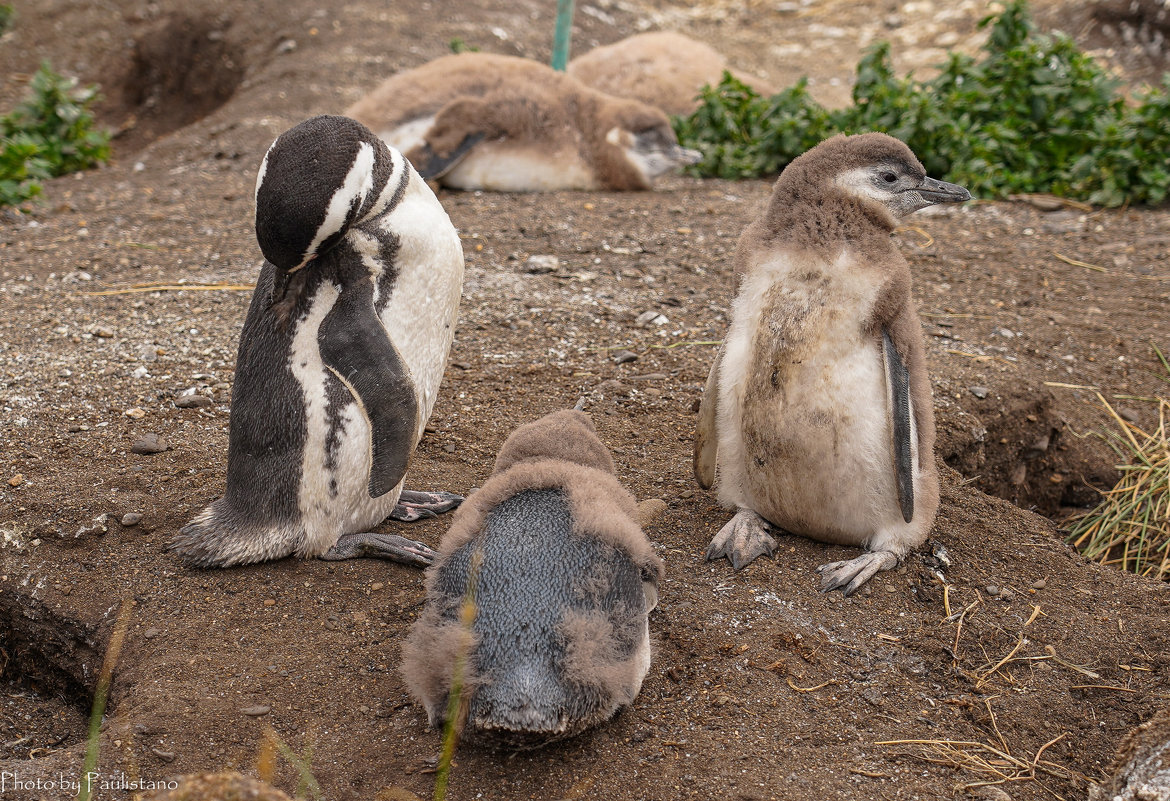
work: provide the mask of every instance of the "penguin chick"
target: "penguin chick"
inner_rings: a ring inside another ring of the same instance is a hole
[[[1101,784],[1092,786],[1089,791],[1089,801],[1154,801],[1170,799],[1170,709],[1164,707],[1146,721],[1128,732],[1122,740]]]
[[[698,95],[704,86],[718,86],[726,71],[765,97],[775,94],[774,88],[757,78],[729,69],[725,58],[707,44],[675,32],[660,31],[637,34],[608,45],[595,48],[570,61],[567,67],[568,74],[593,89],[615,96],[639,101],[656,107],[669,115],[690,115],[699,105]]]
[[[190,567],[226,567],[295,555],[336,559],[360,555],[380,556],[414,564],[429,564],[435,552],[411,539],[362,532],[388,517],[408,521],[454,508],[462,498],[448,493],[404,493],[403,477],[435,402],[452,339],[464,271],[461,242],[441,205],[407,161],[354,119],[321,115],[298,125],[276,138],[258,170],[255,229],[265,261],[241,332],[231,406],[226,493],[181,530],[171,546]]]
[[[424,177],[455,189],[482,189],[512,192],[565,190],[648,190],[657,176],[701,159],[699,152],[680,148],[667,116],[653,106],[596,92],[565,74],[530,59],[479,53],[465,53],[444,57],[393,76],[347,110],[407,156]]]
[[[440,557],[428,573],[426,607],[403,647],[403,674],[413,694],[423,703],[432,726],[443,725],[457,657],[466,654],[467,674],[463,678],[469,735],[504,748],[530,748],[567,737],[605,720],[634,699],[650,666],[650,648],[647,615],[654,608],[663,565],[636,521],[638,509],[632,496],[617,482],[610,451],[601,443],[588,416],[576,410],[557,412],[519,428],[505,441],[489,480],[463,504],[439,547]],[[474,602],[475,616],[469,632],[459,615],[466,598]]]
[[[738,511],[710,543],[708,560],[726,556],[737,570],[776,547],[769,531],[773,526],[820,541],[867,548],[862,557],[821,567],[823,589],[852,593],[879,570],[894,568],[905,553],[925,540],[936,514],[939,494],[933,447],[935,434],[931,396],[919,320],[910,297],[910,268],[890,238],[898,218],[930,205],[971,199],[964,188],[930,178],[907,146],[886,134],[871,133],[830,138],[792,161],[777,180],[766,212],[743,232],[734,259],[742,280],[732,311],[730,329],[709,376],[701,405],[695,448],[695,476],[703,488],[712,486],[718,464],[720,502]]]

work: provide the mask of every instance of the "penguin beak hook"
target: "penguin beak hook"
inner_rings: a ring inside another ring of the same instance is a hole
[[[964,202],[970,200],[972,196],[968,190],[959,185],[935,179],[928,176],[924,178],[922,183],[916,190],[923,200],[930,204],[960,202]]]

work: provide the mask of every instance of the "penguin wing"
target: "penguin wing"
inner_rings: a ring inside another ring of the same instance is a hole
[[[450,154],[443,156],[436,154],[429,142],[425,142],[412,153],[412,161],[423,180],[438,180],[459,164],[487,135],[481,131],[467,133]]]
[[[900,508],[905,522],[910,523],[914,514],[913,462],[910,389],[909,373],[890,336],[888,329],[882,327],[883,359],[887,377],[887,388],[892,416],[893,450],[896,484]]]
[[[716,470],[718,442],[715,420],[717,412],[718,380],[723,354],[722,346],[717,353],[710,371],[701,400],[694,444],[693,469],[697,482],[702,489],[709,489],[714,485]]]
[[[390,491],[402,481],[414,446],[417,427],[418,403],[409,369],[389,337],[376,312],[373,301],[373,284],[367,279],[343,288],[333,307],[322,321],[318,334],[318,344],[324,364],[350,391],[369,422],[372,446],[372,459],[369,483],[369,496],[376,498]]]

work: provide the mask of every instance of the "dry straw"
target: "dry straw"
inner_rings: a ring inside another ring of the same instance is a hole
[[[1068,540],[1084,555],[1104,564],[1117,566],[1142,575],[1162,579],[1170,578],[1170,430],[1166,424],[1170,414],[1170,400],[1164,397],[1153,399],[1158,405],[1158,426],[1151,433],[1124,419],[1099,392],[1097,397],[1119,426],[1120,432],[1110,432],[1106,440],[1127,463],[1117,466],[1123,475],[1113,488],[1105,492],[1097,507],[1070,520],[1072,527]],[[1166,372],[1165,380],[1170,384],[1170,364],[1160,349],[1153,347]]]

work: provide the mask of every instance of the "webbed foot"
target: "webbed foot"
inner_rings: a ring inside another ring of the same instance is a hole
[[[463,500],[463,496],[448,492],[425,492],[402,490],[396,505],[389,515],[390,519],[401,522],[413,522],[421,519],[432,518],[457,508]]]
[[[899,564],[899,558],[891,551],[866,552],[855,559],[833,562],[820,566],[817,570],[821,575],[821,590],[826,592],[842,588],[845,596],[851,595],[878,572],[891,569]]]
[[[365,532],[345,534],[340,537],[335,545],[319,558],[324,560],[335,561],[357,558],[379,558],[397,562],[409,566],[426,568],[431,565],[437,557],[437,553],[425,544],[395,535]]]
[[[774,554],[777,544],[770,535],[771,525],[755,512],[747,509],[740,509],[735,515],[714,537],[706,552],[706,560],[714,560],[724,557],[728,558],[735,570],[739,571],[760,556]]]

